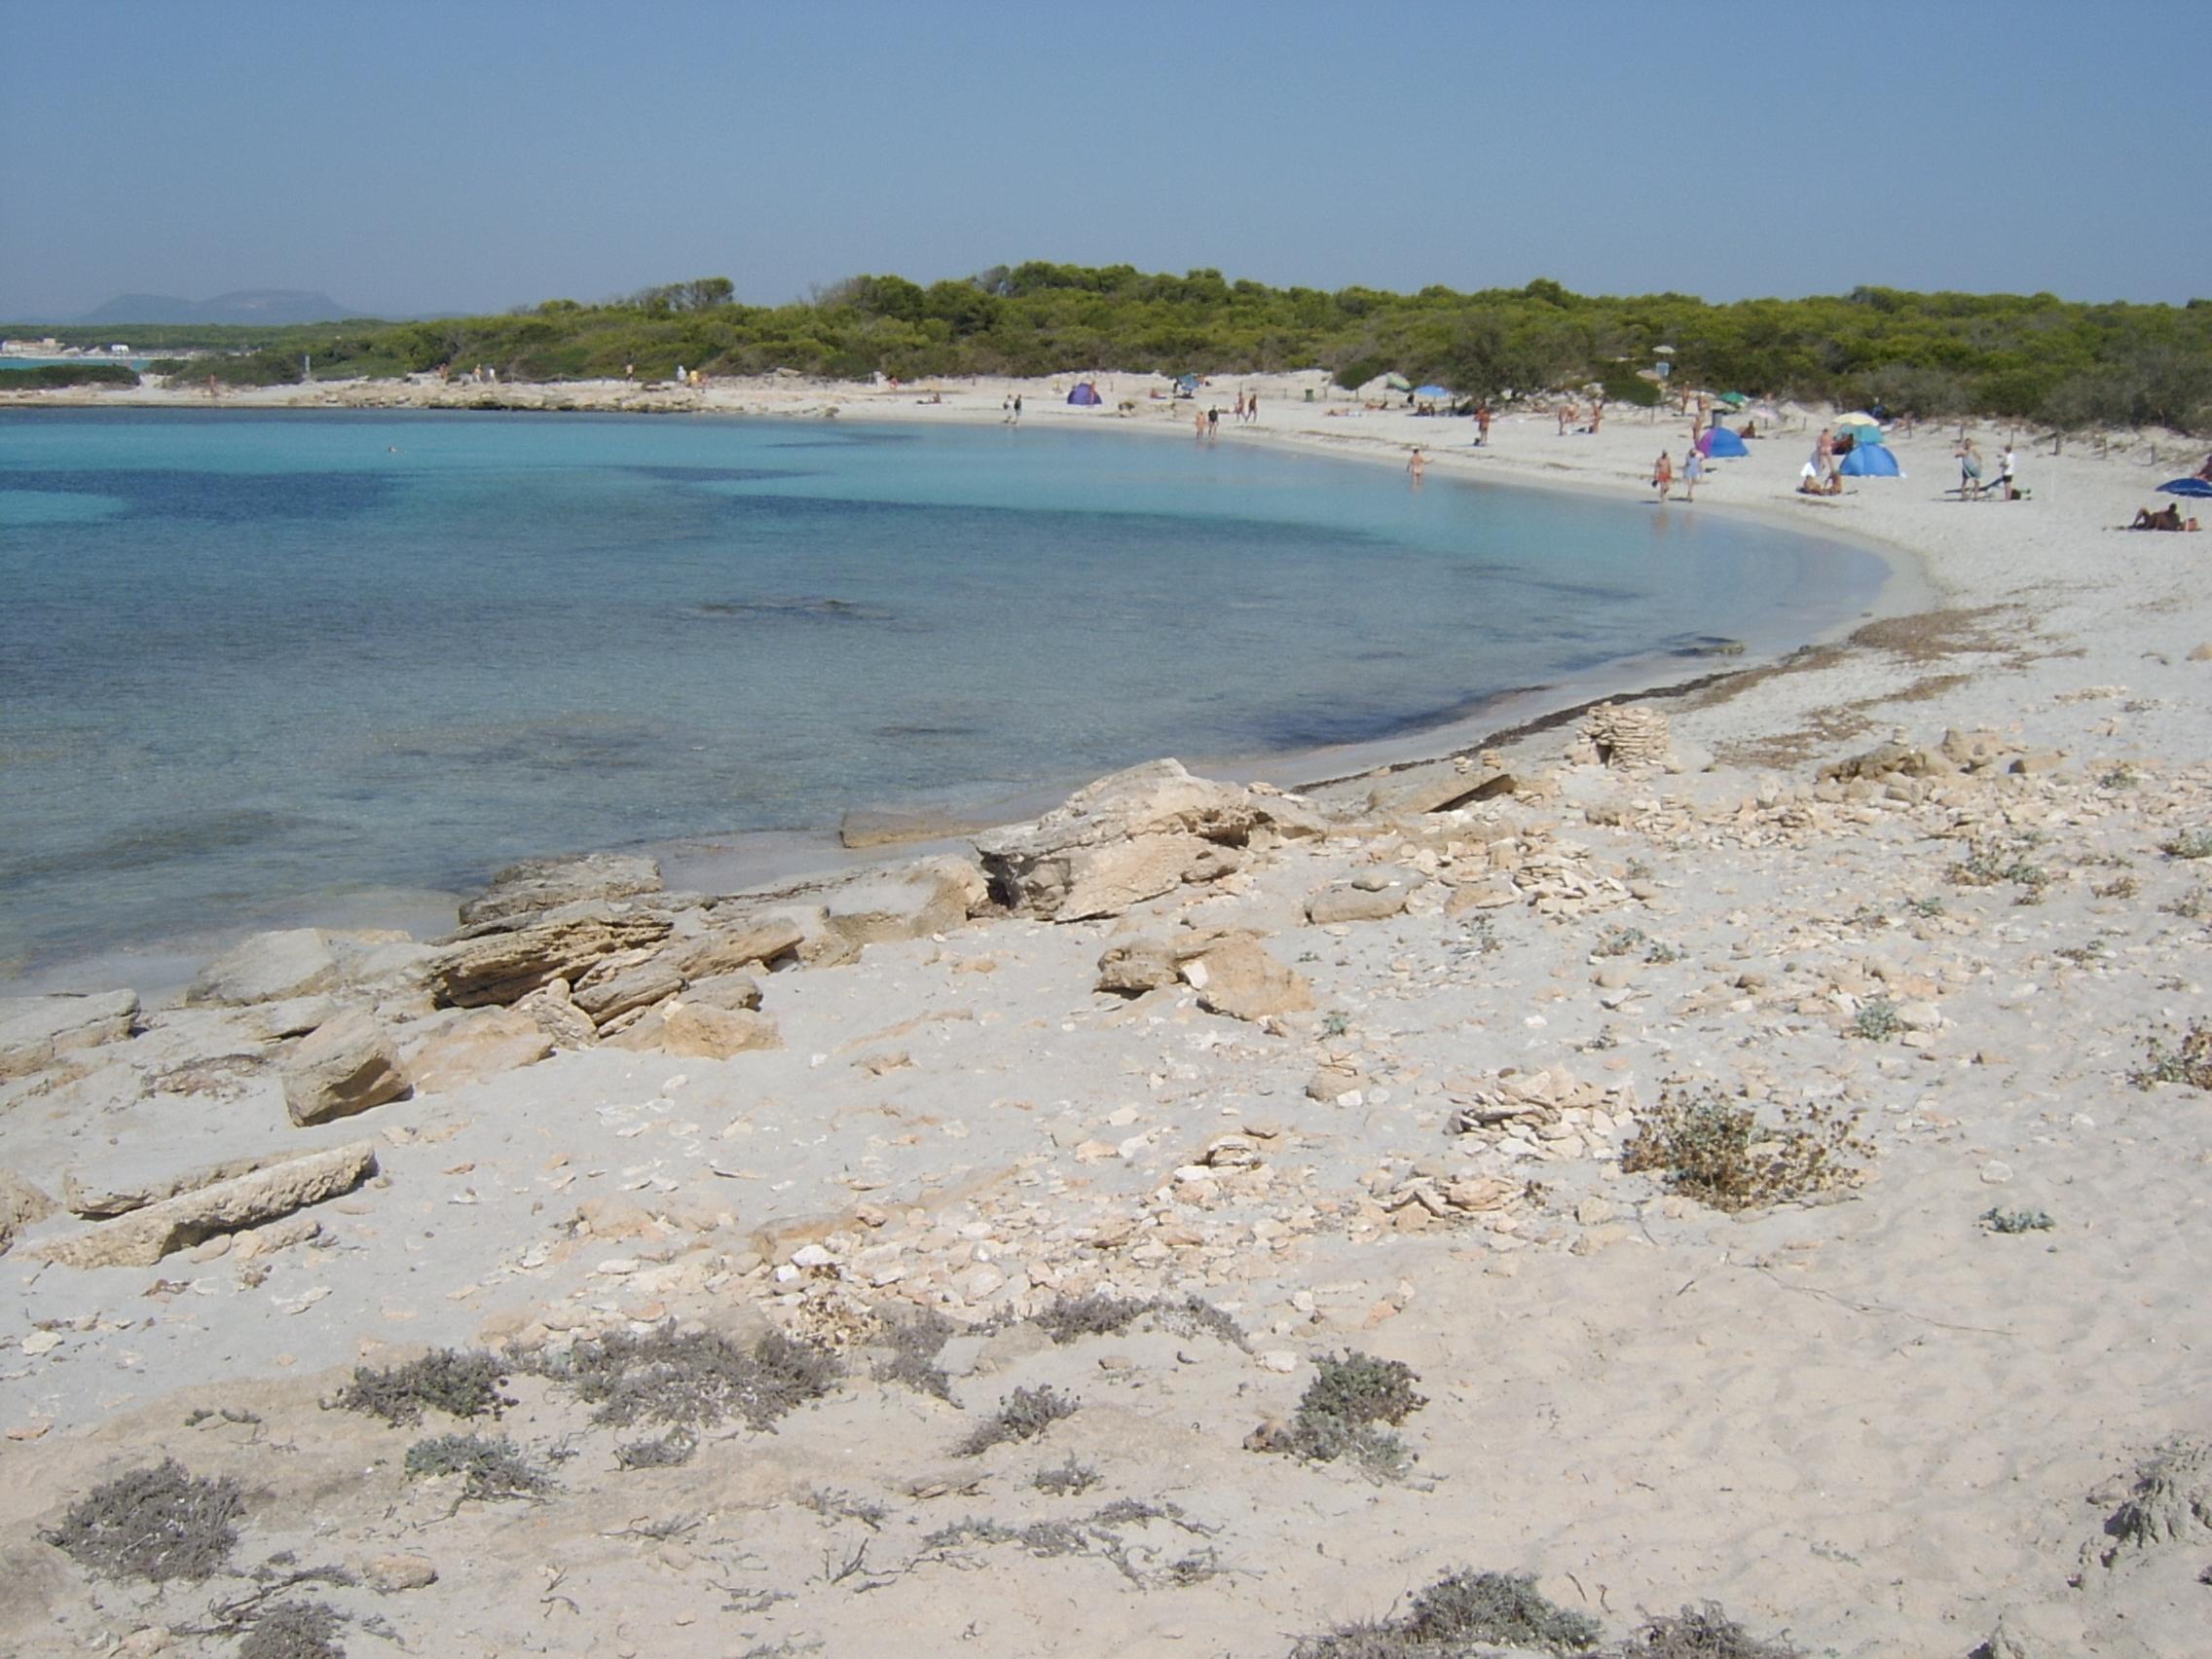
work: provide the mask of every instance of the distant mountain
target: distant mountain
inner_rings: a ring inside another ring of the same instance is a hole
[[[344,305],[319,292],[276,289],[230,291],[201,303],[168,296],[138,294],[122,295],[77,319],[82,325],[219,323],[224,324],[287,324],[331,321],[372,314]]]

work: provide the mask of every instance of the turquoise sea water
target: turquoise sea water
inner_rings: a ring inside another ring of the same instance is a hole
[[[918,429],[727,419],[458,414],[0,411],[0,973],[150,937],[254,926],[352,888],[466,885],[512,857],[754,830],[829,830],[847,806],[1004,796],[1170,753],[1196,762],[1357,741],[1446,719],[1497,693],[1715,636],[1786,644],[1863,606],[1883,573],[1868,553],[1704,513],[1431,478],[1419,493],[1391,469],[1187,440],[992,426]]]

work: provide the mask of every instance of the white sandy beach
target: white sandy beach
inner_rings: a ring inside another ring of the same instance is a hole
[[[1390,1618],[1450,1570],[1519,1572],[1620,1641],[1646,1616],[1713,1600],[1756,1635],[1821,1654],[2188,1655],[2212,1622],[2212,1404],[2203,1376],[2212,1103],[2169,1057],[2204,1004],[2212,920],[2212,536],[2115,531],[2204,453],[2173,437],[2018,442],[2025,502],[1951,500],[1953,426],[1897,439],[1908,475],[1815,501],[1791,494],[1811,431],[1777,433],[1657,512],[1744,514],[1870,541],[1899,565],[1881,610],[1790,656],[1627,706],[1664,719],[1659,764],[1604,764],[1568,721],[1487,746],[1472,729],[1210,791],[1150,774],[1086,846],[1053,846],[1076,885],[988,893],[975,854],[772,896],[667,895],[638,880],[539,895],[460,945],[339,928],[246,946],[201,999],[19,998],[0,1007],[0,1431],[1,1637],[16,1650],[223,1653],[277,1595],[335,1608],[347,1652],[454,1653],[1275,1653],[1354,1620]],[[671,1322],[749,1343],[770,1327],[828,1346],[843,1379],[768,1428],[711,1421],[678,1464],[626,1468],[620,1450],[667,1425],[598,1425],[571,1389],[518,1368],[498,1420],[392,1423],[326,1404],[353,1373],[450,1346],[545,1350]],[[1218,381],[1220,438],[1404,462],[1423,445],[1431,489],[1461,479],[1637,495],[1687,423],[1613,408],[1596,438],[1508,412],[1476,450],[1471,422],[1339,409],[1312,374]],[[685,392],[499,387],[500,400],[902,421],[991,421],[1018,388],[1025,425],[1105,425],[1191,443],[1190,405],[1153,401],[1153,377],[1102,376],[1103,411],[1065,405],[1072,379],[875,389],[771,379]],[[243,1492],[232,1570],[343,1568],[237,1610],[252,1580],[97,1578],[45,1536],[101,1483],[167,1456]],[[1856,1118],[1850,1175],[1797,1200],[1730,1214],[1621,1163],[1656,1110],[1699,1095]],[[1398,1479],[1272,1450],[1322,1362],[1350,1350],[1410,1365],[1425,1401],[1398,1429],[1416,1461]],[[193,1169],[367,1145],[376,1167],[179,1225],[180,1250],[131,1244],[149,1215],[70,1215],[160,1197]],[[550,1475],[540,1497],[483,1502],[403,1466],[425,1435],[500,1433]],[[381,1031],[397,1098],[298,1128],[302,1047]],[[1030,1318],[1094,1294],[1211,1304],[1244,1338],[1161,1310],[1061,1344]],[[928,1309],[951,1322],[943,1396],[878,1375],[890,1326]],[[489,388],[351,385],[225,396],[235,406],[469,402]],[[1078,1405],[1034,1439],[956,1452],[1014,1390],[1050,1387]],[[1072,1459],[1097,1476],[1083,1492],[1034,1484]],[[2174,1446],[2149,1498],[2125,1510],[2142,1469]],[[155,391],[43,402],[205,402]],[[1260,393],[1258,424],[1229,424],[1238,389]],[[1855,776],[1821,771],[1896,741]]]

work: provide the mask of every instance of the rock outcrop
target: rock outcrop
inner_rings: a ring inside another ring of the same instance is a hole
[[[702,1003],[682,1003],[653,1011],[610,1040],[612,1047],[720,1060],[747,1051],[782,1048],[782,1037],[773,1019],[751,1011],[723,1008]]]
[[[56,995],[0,999],[0,1080],[42,1071],[64,1054],[128,1038],[135,1030],[140,1004],[135,991],[120,990],[89,995]]]
[[[856,949],[870,943],[928,937],[959,926],[989,901],[989,887],[981,871],[969,861],[947,856],[922,861],[910,866],[845,885],[828,895],[825,906],[829,927]]]
[[[360,1011],[350,1011],[305,1037],[281,1064],[283,1089],[291,1121],[302,1127],[355,1114],[405,1095],[412,1087],[387,1031],[372,1016]]]
[[[1326,828],[1320,817],[1296,799],[1256,787],[1244,789],[1194,777],[1176,760],[1163,759],[1124,770],[1091,784],[1037,821],[993,831],[976,840],[994,898],[1015,912],[1067,921],[1113,915],[1184,884],[1210,881],[1240,867],[1240,850],[1259,842],[1320,835]]]
[[[249,1172],[135,1209],[115,1220],[28,1248],[28,1253],[64,1267],[152,1266],[172,1252],[219,1235],[253,1227],[346,1193],[377,1170],[372,1143],[361,1142],[268,1163]]]
[[[1278,1014],[1309,1010],[1315,1006],[1309,981],[1272,957],[1256,940],[1246,938],[1221,943],[1181,966],[1182,977],[1196,989],[1199,1006],[1209,1012],[1254,1022]]]
[[[340,962],[327,935],[320,929],[305,928],[254,934],[205,966],[188,986],[185,997],[187,1004],[240,1006],[310,996],[333,990],[342,980]]]
[[[442,1006],[474,1007],[511,1004],[558,978],[575,983],[607,955],[658,943],[671,934],[670,920],[654,914],[615,914],[604,907],[586,907],[582,913],[511,928],[501,923],[490,924],[485,931],[470,933],[443,947],[429,964],[427,981],[434,1001]]]
[[[460,907],[460,919],[465,927],[530,916],[581,902],[623,899],[662,891],[663,883],[658,863],[640,854],[597,853],[574,857],[524,860],[497,871],[488,890]]]
[[[473,1011],[429,1038],[407,1058],[405,1070],[418,1093],[439,1093],[471,1085],[540,1060],[552,1051],[555,1040],[530,1015],[513,1009],[490,1009]]]
[[[55,1212],[56,1205],[48,1194],[11,1169],[0,1167],[0,1255],[6,1255],[18,1232]]]

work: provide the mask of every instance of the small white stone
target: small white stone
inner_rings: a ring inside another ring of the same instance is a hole
[[[2014,1175],[2011,1166],[2001,1161],[1992,1160],[1984,1163],[1979,1172],[1979,1179],[1983,1184],[2000,1185],[2009,1183]]]
[[[1274,1373],[1288,1375],[1296,1370],[1298,1362],[1295,1354],[1286,1350],[1271,1350],[1260,1355],[1259,1362],[1263,1368]]]

